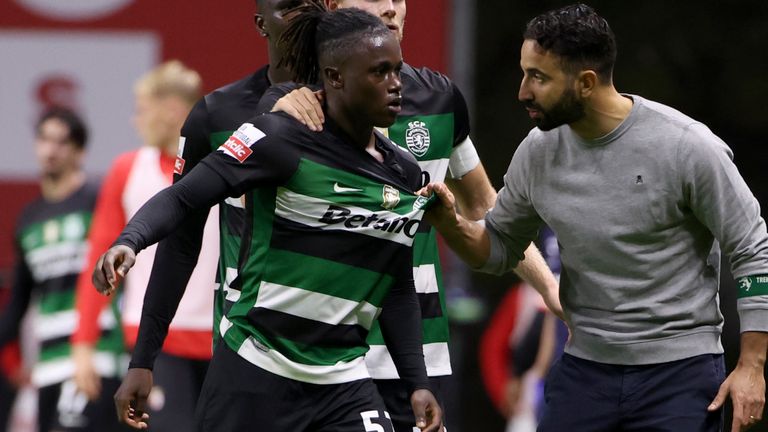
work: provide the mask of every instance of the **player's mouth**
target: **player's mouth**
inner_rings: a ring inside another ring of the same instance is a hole
[[[387,24],[387,27],[391,30],[396,34],[399,35],[399,32],[400,28],[398,25],[394,24]]]
[[[387,107],[390,112],[395,114],[399,114],[401,112],[402,106],[402,96],[398,95],[398,96],[390,98],[389,102],[387,103]]]

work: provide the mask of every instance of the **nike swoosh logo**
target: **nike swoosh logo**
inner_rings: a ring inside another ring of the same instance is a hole
[[[335,182],[333,188],[336,193],[357,192],[362,192],[362,189],[346,187],[340,186],[337,182]]]

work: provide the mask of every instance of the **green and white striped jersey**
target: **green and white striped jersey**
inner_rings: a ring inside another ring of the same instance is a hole
[[[247,191],[246,226],[243,233],[239,269],[240,290],[229,291],[229,300],[234,303],[222,320],[220,331],[229,347],[250,362],[273,373],[296,380],[320,384],[340,383],[369,377],[363,356],[368,349],[366,337],[380,311],[385,298],[391,290],[413,290],[411,245],[418,232],[425,198],[413,195],[420,185],[420,171],[412,157],[383,137],[377,136],[376,147],[386,157],[382,164],[363,149],[340,137],[344,135],[330,123],[321,134],[312,132],[280,113],[257,117],[243,126],[212,156],[202,161],[222,177],[230,187],[233,197]]]
[[[16,279],[12,296],[20,296],[26,300],[19,303],[12,300],[11,304],[25,310],[33,293],[38,300],[39,313],[34,323],[34,332],[40,344],[39,359],[32,370],[32,382],[38,386],[46,386],[59,383],[71,378],[74,372],[74,364],[71,357],[70,337],[76,328],[78,317],[75,307],[75,288],[77,278],[83,267],[87,251],[87,235],[98,190],[97,185],[87,184],[62,202],[47,202],[41,198],[26,207],[20,217],[16,232],[17,262]],[[104,377],[116,377],[123,371],[127,363],[117,309],[114,305],[103,311],[99,318],[101,336],[95,347],[94,363],[97,373]]]
[[[469,121],[466,103],[456,86],[445,76],[425,68],[416,69],[406,64],[401,72],[403,101],[402,110],[395,123],[387,129],[386,133],[392,141],[411,152],[421,166],[423,183],[432,182],[442,182],[445,178],[454,148],[468,139]],[[449,327],[435,229],[424,221],[413,245],[413,268],[415,284],[421,306],[425,360],[429,377],[452,374],[448,349]],[[371,349],[365,358],[373,379],[397,379],[398,375],[376,322],[368,338]]]

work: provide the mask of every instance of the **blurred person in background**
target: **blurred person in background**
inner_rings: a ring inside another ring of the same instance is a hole
[[[110,297],[101,296],[92,285],[90,275],[101,251],[106,250],[117,237],[127,222],[148,199],[171,184],[181,127],[192,107],[202,94],[202,81],[197,73],[176,60],[161,64],[138,80],[134,88],[135,102],[134,126],[142,140],[142,147],[118,156],[106,176],[99,193],[88,239],[90,250],[77,286],[77,309],[80,315],[79,325],[72,338],[76,367],[75,381],[79,389],[93,400],[99,398],[102,392],[99,377],[94,368],[93,355],[97,341],[99,315],[110,304]],[[212,317],[214,282],[218,254],[217,211],[212,210],[204,231],[202,253],[187,285],[188,289],[171,324],[166,340],[154,366],[154,382],[149,407],[154,432],[193,430],[192,418],[199,393],[212,352]],[[152,246],[139,254],[132,273],[124,280],[121,305],[122,324],[127,348],[132,351],[136,341],[144,296],[152,267],[156,247]]]
[[[39,308],[34,327],[40,346],[39,357],[31,372],[31,381],[38,389],[38,431],[80,431],[97,432],[123,430],[113,414],[111,394],[119,385],[118,377],[124,363],[122,338],[114,303],[101,310],[95,333],[96,347],[93,355],[94,373],[100,377],[104,391],[99,398],[90,399],[78,389],[74,381],[75,366],[71,353],[70,337],[77,327],[77,313],[75,309],[75,284],[84,263],[87,247],[86,237],[89,229],[98,189],[98,184],[87,181],[82,165],[87,139],[87,129],[80,117],[70,109],[54,108],[43,113],[36,125],[34,149],[40,169],[41,196],[25,208],[19,217],[15,234],[16,261],[10,301],[0,315],[0,346],[4,346],[18,335],[20,323],[35,294]]]
[[[479,348],[481,372],[486,390],[497,409],[507,420],[506,432],[535,432],[544,404],[543,389],[546,376],[553,361],[561,356],[567,330],[564,324],[548,311],[540,295],[527,282],[520,282],[513,286],[496,309],[481,339]],[[539,236],[539,248],[553,274],[560,277],[560,262],[557,241],[553,232],[545,226]]]

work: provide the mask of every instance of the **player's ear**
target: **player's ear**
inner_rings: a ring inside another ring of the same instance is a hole
[[[334,10],[339,8],[339,1],[337,0],[325,0],[326,5],[329,10]]]
[[[254,22],[261,36],[264,37],[268,36],[267,32],[264,26],[264,20],[262,15],[258,13],[257,13],[255,14],[254,15]]]
[[[589,97],[595,89],[598,83],[598,77],[595,71],[591,70],[584,70],[579,73],[576,81],[578,94],[583,98]]]
[[[338,68],[329,66],[323,69],[323,73],[326,80],[333,88],[337,89],[341,89],[343,86],[343,78]]]

